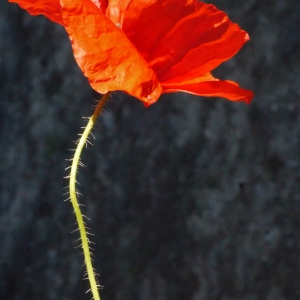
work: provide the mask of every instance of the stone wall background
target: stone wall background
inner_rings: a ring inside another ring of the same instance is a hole
[[[94,132],[96,139],[93,146],[86,149],[82,159],[87,167],[80,170],[79,181],[86,214],[91,220],[88,224],[94,234],[93,240],[96,244],[94,254],[95,266],[100,274],[100,282],[104,287],[101,299],[163,300],[246,299],[287,300],[300,299],[300,97],[300,4],[299,0],[247,1],[214,0],[214,3],[250,34],[251,40],[236,57],[219,68],[215,74],[223,78],[238,80],[243,87],[255,90],[256,97],[251,105],[228,102],[222,99],[207,99],[179,93],[162,97],[158,103],[146,110],[140,102],[115,92]],[[75,247],[74,218],[70,204],[64,201],[66,168],[78,133],[85,122],[82,117],[91,115],[91,105],[98,96],[92,91],[73,59],[68,39],[63,29],[42,17],[31,17],[16,5],[0,0],[0,269],[0,299],[90,299],[87,282],[83,281],[82,255]]]

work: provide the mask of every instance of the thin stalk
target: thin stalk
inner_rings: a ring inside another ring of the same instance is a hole
[[[87,275],[90,285],[90,289],[94,300],[100,300],[100,296],[97,283],[95,273],[92,264],[91,256],[91,252],[89,246],[89,242],[85,225],[81,211],[79,205],[76,194],[76,178],[78,166],[82,150],[86,143],[93,127],[106,102],[108,98],[110,93],[106,93],[108,94],[103,95],[95,110],[93,114],[90,118],[85,128],[83,133],[80,138],[76,148],[72,162],[71,170],[69,180],[69,187],[70,199],[75,213],[76,219],[80,234],[81,244],[83,251]]]

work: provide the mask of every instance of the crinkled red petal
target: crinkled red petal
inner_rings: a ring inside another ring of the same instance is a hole
[[[122,29],[138,50],[145,58],[149,63],[151,55],[157,50],[158,43],[164,43],[166,35],[170,32],[183,17],[191,14],[195,10],[194,6],[198,5],[199,1],[191,0],[130,0],[125,0],[123,1],[113,1],[117,2],[115,10],[119,10]],[[183,44],[184,40],[181,41]]]
[[[149,104],[155,103],[162,91],[169,92],[184,91],[199,95],[224,97],[230,100],[249,102],[253,96],[252,92],[241,88],[236,84],[230,81],[223,81],[213,78],[209,73],[216,67],[233,56],[249,38],[246,32],[240,29],[238,25],[231,22],[225,13],[212,6],[196,0],[75,0],[8,0],[17,3],[33,15],[43,14],[51,20],[64,26],[68,32],[72,42],[75,58],[83,72],[88,78],[93,88],[101,93],[114,90],[122,90]]]
[[[170,84],[162,84],[163,89],[163,93],[168,93],[182,91],[180,92],[185,92],[201,96],[210,97],[218,97],[225,98],[232,101],[242,101],[248,104],[250,103],[254,95],[252,91],[240,88],[238,84],[234,82],[225,80],[219,80],[211,77],[211,79],[195,83],[190,83],[182,84],[178,83]]]
[[[205,96],[221,96],[233,100],[242,100],[248,102],[252,95],[249,91],[240,88],[228,81],[209,80],[209,83],[203,83],[203,76],[237,53],[249,38],[248,34],[236,24],[232,23],[224,12],[218,10],[215,6],[194,0],[184,0],[180,1],[168,0],[155,1],[157,0],[144,1],[142,9],[140,0],[126,1],[126,10],[120,8],[120,20],[122,28],[128,37],[146,59],[155,72],[165,91],[166,87],[172,87],[172,92],[180,91],[186,91]],[[226,93],[222,91],[218,93],[217,88],[226,89]],[[209,88],[206,93],[204,88]]]
[[[240,29],[238,25],[231,22],[225,13],[217,9],[214,5],[208,4],[195,0],[183,0],[179,1],[169,0],[150,0],[146,1],[136,0],[125,0],[126,5],[125,8],[120,6],[114,9],[120,13],[120,20],[123,31],[149,63],[156,73],[161,81],[167,80],[175,76],[183,75],[189,71],[196,69],[198,76],[202,75],[216,67],[221,63],[227,60],[237,53],[242,46],[249,38],[246,32]]]
[[[44,15],[49,19],[52,21],[57,23],[63,25],[63,23],[61,15],[61,8],[60,1],[58,0],[50,0],[52,1],[46,0],[9,0],[9,2],[17,3],[20,7],[26,10],[32,15],[40,15],[40,14]]]
[[[189,49],[185,48],[186,52],[184,56],[178,55],[173,58],[173,66],[169,65],[167,70],[161,70],[165,72],[158,75],[159,80],[163,82],[174,81],[185,81],[205,74],[213,70],[222,63],[230,59],[238,52],[245,42],[249,39],[247,33],[239,28],[238,25],[234,24],[227,20],[227,21],[218,26],[213,28],[212,32],[208,35],[210,38],[206,40],[202,40],[199,45]],[[157,66],[152,66],[155,71]],[[185,31],[189,33],[189,30]]]
[[[156,101],[159,97],[162,90],[155,74],[143,57],[142,57],[123,32],[116,26],[89,0],[61,0],[63,20],[67,31],[71,39],[75,58],[81,69],[94,89],[100,93],[104,93],[115,90],[123,90],[141,100],[150,104]]]

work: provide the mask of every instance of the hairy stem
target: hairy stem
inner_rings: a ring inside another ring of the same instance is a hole
[[[93,114],[90,118],[85,128],[83,133],[80,138],[77,145],[72,162],[71,170],[69,180],[69,187],[70,199],[75,213],[76,219],[80,234],[81,244],[83,251],[87,275],[90,285],[91,292],[94,300],[100,300],[100,297],[97,284],[94,270],[92,264],[91,256],[91,252],[89,246],[89,242],[85,225],[81,211],[79,205],[76,194],[76,178],[78,166],[82,150],[88,139],[88,137],[94,125],[106,102],[108,98],[110,93],[106,93],[108,94],[103,95],[95,110]]]

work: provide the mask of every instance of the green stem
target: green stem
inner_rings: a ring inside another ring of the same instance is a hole
[[[92,266],[91,253],[89,246],[89,242],[86,229],[81,211],[78,202],[76,195],[76,178],[78,166],[82,150],[88,139],[88,137],[94,125],[106,102],[108,98],[110,93],[106,93],[108,94],[103,95],[95,110],[93,114],[90,118],[85,128],[83,133],[80,138],[76,148],[74,156],[72,162],[71,170],[69,180],[69,188],[70,198],[75,214],[80,235],[81,244],[83,251],[87,275],[90,285],[91,292],[94,300],[100,300],[100,296],[98,290],[98,286],[97,284],[94,270]]]

